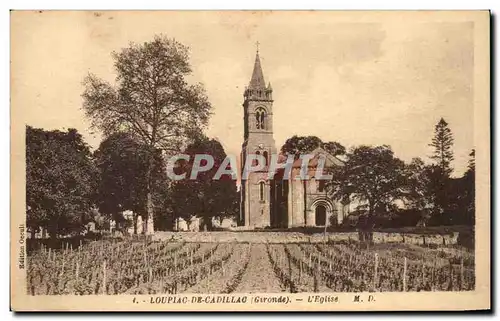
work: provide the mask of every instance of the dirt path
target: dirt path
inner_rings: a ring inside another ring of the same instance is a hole
[[[274,272],[268,258],[265,244],[259,243],[261,244],[252,244],[250,252],[250,261],[245,273],[242,278],[241,282],[235,291],[235,293],[272,293],[283,292],[280,286],[279,280],[275,276]]]
[[[248,254],[248,244],[224,244],[223,246],[230,247],[228,246],[234,247],[233,251],[234,251],[229,259],[225,264],[224,269],[220,269],[210,276],[206,277],[186,291],[186,293],[225,293],[229,283],[235,276],[242,267],[240,263],[243,254],[246,258]]]

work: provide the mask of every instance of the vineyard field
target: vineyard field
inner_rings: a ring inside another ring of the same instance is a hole
[[[429,248],[406,244],[377,244],[368,248],[357,243],[296,243],[292,244],[252,243],[211,243],[159,242],[103,240],[91,242],[75,248],[67,246],[58,250],[42,247],[28,254],[27,279],[27,294],[32,295],[59,295],[63,294],[88,295],[207,293],[358,292],[444,291],[469,291],[475,289],[474,253],[467,249],[458,247]]]

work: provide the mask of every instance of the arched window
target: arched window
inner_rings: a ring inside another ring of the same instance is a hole
[[[252,164],[252,166],[257,166],[258,164],[258,159],[253,159]],[[256,155],[260,155],[260,151],[256,151],[255,154]]]
[[[264,201],[264,192],[265,184],[264,182],[260,182],[259,185],[259,197],[260,201]]]
[[[255,115],[256,119],[256,128],[259,129],[265,129],[265,123],[266,111],[262,108],[257,108]]]
[[[264,151],[263,154],[265,160],[264,162],[264,166],[267,166],[269,162],[268,157],[268,152],[266,151]]]

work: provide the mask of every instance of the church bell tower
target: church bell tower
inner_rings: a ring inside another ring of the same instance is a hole
[[[261,65],[258,48],[257,51],[252,76],[249,85],[245,88],[243,105],[244,111],[244,142],[242,146],[242,170],[249,154],[255,154],[262,155],[266,160],[265,167],[262,171],[250,173],[247,180],[242,180],[241,184],[242,202],[242,223],[249,228],[262,228],[271,225],[270,219],[271,215],[271,190],[273,182],[269,180],[267,169],[272,155],[276,154],[276,148],[273,133],[273,101],[271,84],[266,85]]]

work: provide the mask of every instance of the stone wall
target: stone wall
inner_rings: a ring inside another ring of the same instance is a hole
[[[192,232],[156,232],[152,239],[157,240],[166,240],[184,242],[223,242],[274,243],[302,243],[306,242],[317,243],[328,241],[340,242],[341,241],[359,241],[359,232],[345,232],[327,233],[326,236],[322,233],[308,235],[300,232],[251,232],[200,232],[196,233]],[[389,243],[426,244],[446,245],[457,244],[459,232],[441,235],[439,234],[428,235],[405,233],[397,233],[373,232],[373,243]]]
[[[373,239],[374,243],[404,243],[420,245],[427,245],[431,244],[440,245],[444,245],[457,244],[459,232],[454,232],[451,234],[424,234],[402,233],[395,233],[373,232]]]

